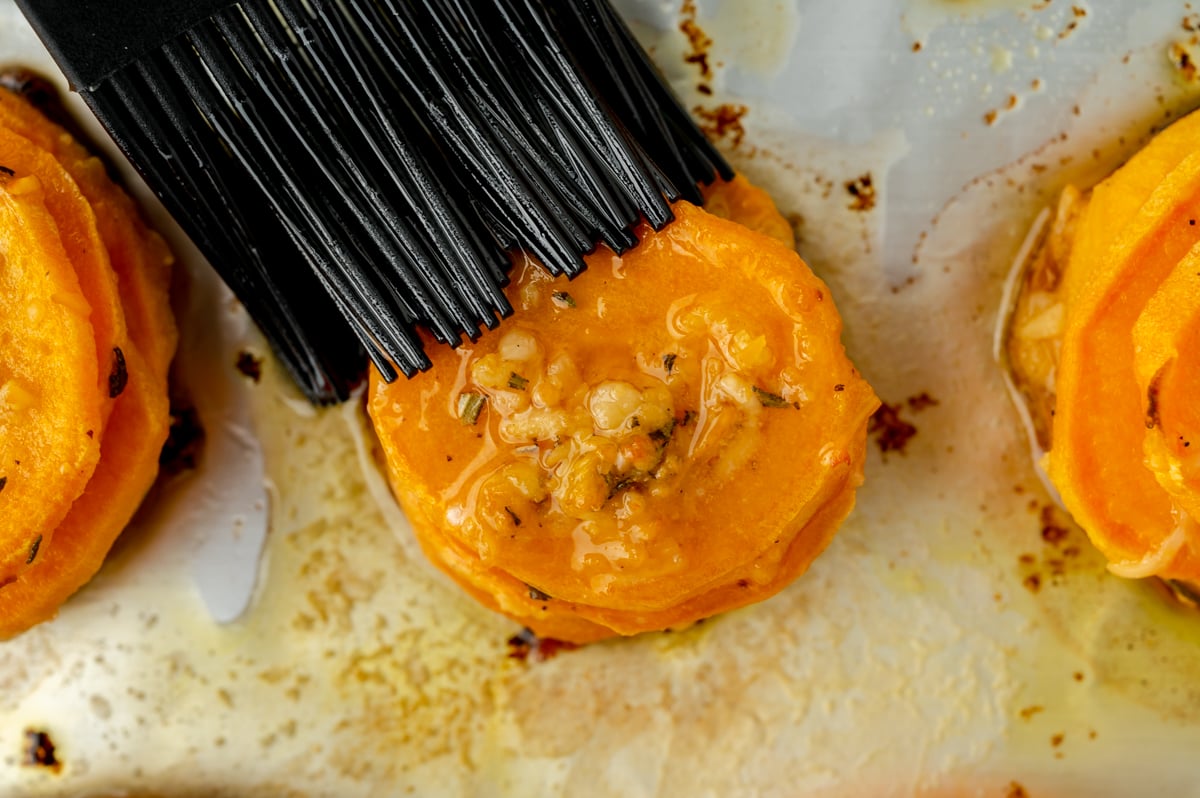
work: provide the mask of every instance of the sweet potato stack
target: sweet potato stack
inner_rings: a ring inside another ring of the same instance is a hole
[[[479,600],[545,636],[579,643],[679,626],[763,599],[786,587],[824,549],[851,508],[864,471],[866,423],[879,401],[849,361],[840,342],[841,322],[829,290],[794,253],[791,228],[764,193],[740,179],[712,188],[704,210],[678,202],[675,221],[658,233],[643,227],[638,247],[620,257],[603,248],[588,257],[589,269],[575,280],[553,279],[535,263],[518,263],[506,292],[517,311],[500,330],[457,350],[435,349],[433,369],[407,382],[372,381],[368,406],[384,450],[392,484],[429,558]]]
[[[1008,349],[1020,385],[1041,385],[1051,399],[1035,409],[1035,422],[1048,432],[1047,472],[1070,512],[1110,561],[1113,573],[1132,578],[1154,576],[1200,584],[1200,261],[1200,114],[1191,114],[1162,132],[1134,157],[1085,196],[1070,188],[1064,193],[1051,243],[1041,264],[1030,276],[1018,305]]]
[[[135,205],[107,176],[103,163],[18,94],[0,89],[0,344],[0,639],[13,636],[53,616],[64,601],[94,575],[118,534],[127,524],[157,475],[159,454],[169,429],[167,375],[177,336],[168,301],[171,255],[162,239],[142,222]]]

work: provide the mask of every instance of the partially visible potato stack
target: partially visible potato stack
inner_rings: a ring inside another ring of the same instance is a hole
[[[108,178],[103,163],[16,93],[0,89],[0,638],[11,637],[53,616],[64,601],[95,574],[118,534],[128,523],[157,475],[159,455],[170,425],[167,376],[178,338],[168,299],[172,256],[162,239],[142,222],[135,204]]]
[[[1200,585],[1200,173],[1200,114],[1193,114],[1172,125],[1087,196],[1070,187],[1064,192],[1050,236],[1025,276],[1007,341],[1007,355],[1047,454],[1044,465],[1065,506],[1110,561],[1113,573],[1132,578],[1155,576]]]
[[[573,281],[551,278],[537,263],[518,264],[506,292],[516,311],[499,331],[458,349],[436,348],[430,372],[388,386],[373,375],[368,406],[385,453],[392,484],[428,556],[477,599],[547,637],[579,643],[681,626],[770,597],[798,577],[827,545],[851,508],[863,474],[867,420],[880,404],[841,347],[841,320],[827,288],[794,252],[791,228],[765,193],[741,179],[712,188],[704,210],[680,201],[674,221],[658,232],[642,228],[638,247],[620,257],[603,248],[588,256],[588,270]]]

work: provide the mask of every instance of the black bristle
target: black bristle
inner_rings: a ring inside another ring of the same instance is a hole
[[[695,184],[696,164],[687,147],[674,136],[669,123],[657,106],[648,102],[650,92],[629,54],[614,35],[610,20],[596,8],[595,4],[585,1],[565,3],[556,8],[555,19],[577,60],[586,65],[587,73],[610,106],[617,110],[626,125],[649,152],[683,198],[695,203],[703,202]],[[704,182],[710,182],[713,174],[710,170]]]
[[[681,182],[709,184],[713,181],[713,171],[721,180],[732,180],[735,174],[733,169],[696,125],[644,50],[637,42],[626,24],[611,6],[608,0],[580,0],[581,5],[595,10],[596,14],[604,20],[606,29],[612,36],[611,44],[623,54],[633,73],[641,77],[635,85],[644,92],[641,97],[634,97],[633,105],[625,107],[614,105],[619,114],[632,112],[636,109],[648,109],[666,119],[672,135],[662,139],[654,139],[650,129],[638,129],[638,135],[646,137],[650,145],[682,146],[690,161],[700,165],[698,170],[681,177]],[[603,57],[606,48],[602,46],[600,52]]]
[[[406,374],[425,365],[410,329],[402,325],[403,311],[374,285],[361,259],[353,257],[361,243],[345,236],[347,220],[321,194],[310,190],[312,183],[291,161],[297,153],[275,148],[272,137],[263,127],[262,109],[254,106],[245,93],[247,86],[213,85],[198,67],[193,46],[206,50],[212,67],[218,58],[205,22],[188,33],[189,45],[177,40],[164,45],[163,53],[190,97],[225,144],[234,163],[258,189],[258,196],[283,222],[296,245],[333,300],[344,311],[369,358],[379,367],[390,355]]]
[[[486,206],[493,217],[505,220],[505,229],[517,232],[517,242],[535,254],[553,272],[573,270],[581,252],[590,250],[594,242],[530,166],[521,162],[521,154],[504,143],[504,130],[490,128],[487,119],[461,100],[446,77],[434,64],[422,30],[400,4],[387,0],[380,0],[378,4],[391,13],[393,37],[380,39],[377,54],[386,68],[389,81],[429,124],[447,155],[455,161],[481,205]]]
[[[430,23],[441,31],[449,47],[456,43],[448,28],[455,23],[457,33],[470,39],[472,58],[465,58],[464,46],[458,46],[446,62],[448,69],[464,61],[479,85],[465,87],[486,94],[507,128],[526,135],[530,147],[545,163],[554,165],[569,185],[577,185],[582,190],[570,196],[590,205],[588,212],[598,215],[604,224],[597,232],[599,238],[620,253],[638,242],[631,230],[642,214],[623,187],[613,188],[607,178],[608,170],[590,161],[586,145],[572,138],[570,130],[558,121],[550,104],[545,102],[542,87],[528,79],[528,72],[506,57],[507,53],[488,38],[486,25],[479,17],[478,5],[465,0],[444,0],[439,6],[430,7],[427,13]]]
[[[265,14],[254,4],[246,4],[245,10],[250,23],[269,48],[297,101],[290,112],[319,122],[322,136],[336,152],[334,160],[349,176],[352,194],[357,193],[365,211],[376,215],[393,234],[417,246],[428,246],[443,273],[457,284],[462,300],[473,306],[475,324],[494,325],[496,314],[511,311],[497,285],[508,263],[495,244],[481,236],[454,200],[458,188],[437,173],[429,159],[402,152],[399,159],[384,158],[377,138],[346,117],[346,112],[330,99],[272,13]],[[234,25],[228,34],[235,39],[235,49],[249,50],[248,32]],[[285,89],[276,86],[274,91],[281,95]]]
[[[464,34],[478,33],[459,3],[447,2],[440,7],[429,3],[416,11],[421,15],[416,23],[430,33],[427,38],[440,71],[451,79],[458,93],[488,119],[488,128],[503,137],[502,145],[518,150],[524,165],[535,171],[587,229],[589,241],[600,239],[619,251],[631,245],[627,228],[637,220],[637,213],[630,203],[619,204],[604,184],[577,160],[567,160],[528,112],[528,105],[517,96],[500,63],[499,54],[475,38],[476,47],[469,50],[460,40]]]
[[[453,345],[493,327],[513,311],[502,290],[513,257],[534,257],[553,274],[577,275],[598,243],[620,253],[636,245],[639,222],[662,228],[674,218],[669,203],[679,198],[702,202],[698,186],[733,175],[727,163],[699,131],[607,0],[242,0],[212,5],[206,18],[169,37],[129,49],[138,58],[83,86],[82,95],[164,203],[241,299],[297,382],[313,402],[326,403],[347,399],[369,359],[387,381],[428,368],[427,339]],[[104,0],[72,0],[96,12]]]
[[[196,110],[154,58],[127,67],[120,80],[109,80],[88,98],[95,113],[114,135],[115,142],[128,154],[158,153],[161,157],[138,164],[163,203],[232,286],[273,345],[283,364],[312,401],[323,404],[347,399],[364,362],[361,350],[340,328],[325,330],[319,322],[338,312],[331,299],[316,281],[303,274],[283,276],[264,261],[269,252],[288,251],[292,243],[278,220],[259,205],[249,201],[248,180],[236,170],[223,168],[226,156]]]
[[[572,63],[562,40],[553,34],[544,8],[531,0],[494,0],[489,4],[481,4],[488,14],[483,19],[484,29],[497,31],[497,45],[510,49],[524,79],[543,89],[546,114],[577,136],[576,143],[594,153],[595,162],[609,170],[610,185],[628,193],[640,211],[653,226],[660,227],[673,217],[659,186],[647,173],[643,148],[627,134],[617,118],[601,103],[592,86]]]

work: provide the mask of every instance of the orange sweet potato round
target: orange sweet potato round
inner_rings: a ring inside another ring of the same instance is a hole
[[[72,179],[92,209],[98,231],[112,266],[120,281],[121,300],[130,330],[142,342],[142,353],[156,374],[165,375],[173,358],[178,337],[173,315],[168,301],[173,255],[160,235],[146,225],[132,199],[109,178],[103,162],[21,96],[10,91],[0,90],[0,125],[27,139],[56,158]]]
[[[1080,224],[1065,275],[1065,323],[1055,385],[1057,400],[1047,471],[1072,514],[1111,561],[1114,572],[1129,577],[1157,576],[1193,580],[1200,578],[1200,541],[1177,501],[1163,488],[1160,470],[1147,462],[1147,433],[1148,397],[1153,375],[1144,375],[1152,360],[1162,367],[1160,335],[1181,336],[1182,329],[1168,333],[1164,315],[1173,312],[1193,316],[1195,307],[1177,307],[1169,311],[1163,305],[1139,323],[1144,311],[1200,238],[1200,155],[1194,152],[1195,135],[1200,131],[1200,117],[1194,114],[1166,130],[1141,153],[1095,189]],[[1176,374],[1184,383],[1169,383],[1169,396],[1177,399],[1186,379],[1186,369]],[[1162,301],[1187,300],[1178,290]]]
[[[53,544],[9,584],[0,589],[0,639],[6,639],[54,616],[63,602],[88,581],[100,567],[117,536],[127,525],[158,474],[158,458],[169,428],[169,409],[166,391],[135,346],[127,354],[128,382],[125,392],[116,401],[98,465],[82,496],[75,502],[55,532]]]
[[[1145,409],[1144,448],[1147,466],[1175,504],[1177,522],[1184,513],[1189,518],[1200,519],[1200,402],[1196,401],[1200,393],[1200,247],[1199,243],[1179,262],[1142,311],[1134,327],[1135,373]]]
[[[159,455],[169,427],[167,376],[177,337],[168,296],[170,254],[161,238],[144,226],[133,203],[108,178],[100,162],[20,99],[0,90],[0,147],[15,137],[14,128],[29,136],[37,157],[21,149],[22,161],[36,162],[44,174],[54,173],[45,160],[57,158],[62,167],[50,182],[58,196],[45,202],[48,207],[54,204],[64,216],[54,218],[64,239],[74,234],[92,259],[79,269],[80,259],[69,260],[81,273],[95,264],[110,263],[120,281],[104,282],[104,301],[113,305],[114,330],[121,330],[125,385],[112,402],[108,426],[102,440],[98,434],[88,439],[99,446],[98,459],[81,495],[58,505],[64,515],[24,568],[0,585],[0,638],[10,637],[48,618],[99,569],[116,536],[125,528],[157,475]],[[0,287],[0,303],[12,294]],[[0,503],[0,519],[11,517]],[[98,334],[92,350],[102,349]],[[87,234],[90,218],[96,225]],[[108,373],[101,374],[106,388]]]
[[[604,249],[588,257],[589,269],[574,281],[550,278],[536,263],[519,263],[507,292],[517,311],[499,332],[455,350],[435,349],[430,372],[390,385],[373,378],[368,402],[394,488],[428,556],[482,602],[547,636],[578,642],[677,626],[770,596],[800,574],[825,546],[850,508],[862,474],[866,421],[879,402],[849,362],[840,343],[841,322],[827,289],[791,250],[778,241],[680,202],[676,221],[658,233],[643,228],[641,245],[621,258]],[[770,201],[735,183],[733,208]]]
[[[96,218],[91,207],[75,183],[57,160],[27,139],[0,125],[0,163],[17,172],[36,176],[44,189],[45,204],[57,227],[64,248],[79,280],[81,291],[91,307],[90,319],[96,341],[97,359],[100,369],[97,389],[102,415],[100,434],[112,406],[115,391],[109,388],[114,384],[115,351],[128,343],[124,313],[118,294],[117,279],[96,226]]]
[[[42,185],[35,175],[17,174],[0,181],[0,255],[3,259],[0,271],[0,563],[5,564],[1,584],[12,581],[17,570],[36,558],[43,537],[50,534],[85,488],[99,458],[100,399],[97,391],[99,370],[89,306],[46,203]]]
[[[795,232],[792,226],[779,212],[770,196],[762,189],[750,183],[744,176],[739,174],[727,182],[718,181],[701,189],[705,200],[704,210],[711,214],[737,223],[747,228],[775,239],[790,249],[794,249],[796,245]]]

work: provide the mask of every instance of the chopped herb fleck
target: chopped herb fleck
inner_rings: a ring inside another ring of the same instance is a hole
[[[506,506],[503,508],[513,521],[514,526],[520,527],[522,523],[521,519],[510,507]]]
[[[670,440],[678,423],[672,417],[665,426],[660,429],[650,433],[649,437],[657,446],[665,446]]]
[[[529,380],[512,371],[508,380],[508,387],[521,391],[526,390]]]
[[[557,306],[569,308],[575,308],[577,304],[573,297],[567,292],[563,291],[553,292],[552,297]]]
[[[476,423],[483,408],[486,402],[486,397],[480,393],[472,392],[465,392],[459,395],[458,404],[458,412],[460,420],[465,426],[471,426]]]
[[[119,347],[113,347],[113,366],[108,379],[109,393],[109,398],[118,398],[124,391],[128,382],[127,366],[123,352]]]
[[[630,424],[629,424],[631,428],[637,428],[641,426],[640,418],[634,415],[630,420]]]
[[[789,402],[779,395],[766,391],[754,385],[752,389],[762,405],[769,408],[784,408],[792,406]]]
[[[663,364],[666,372],[669,376],[673,371],[677,356],[676,354],[673,353],[663,356]]]
[[[837,392],[842,392],[846,389],[844,384],[836,384],[834,387],[834,391]]]
[[[27,560],[26,561],[26,565],[32,564],[37,557],[43,537],[42,535],[38,535],[36,539],[32,542]]]
[[[614,487],[614,491],[619,493],[619,492],[627,490],[638,484],[636,476],[630,476],[622,479],[617,482]]]
[[[527,584],[527,586],[530,598],[536,601],[546,601],[551,600],[552,597],[544,592],[533,586]]]

